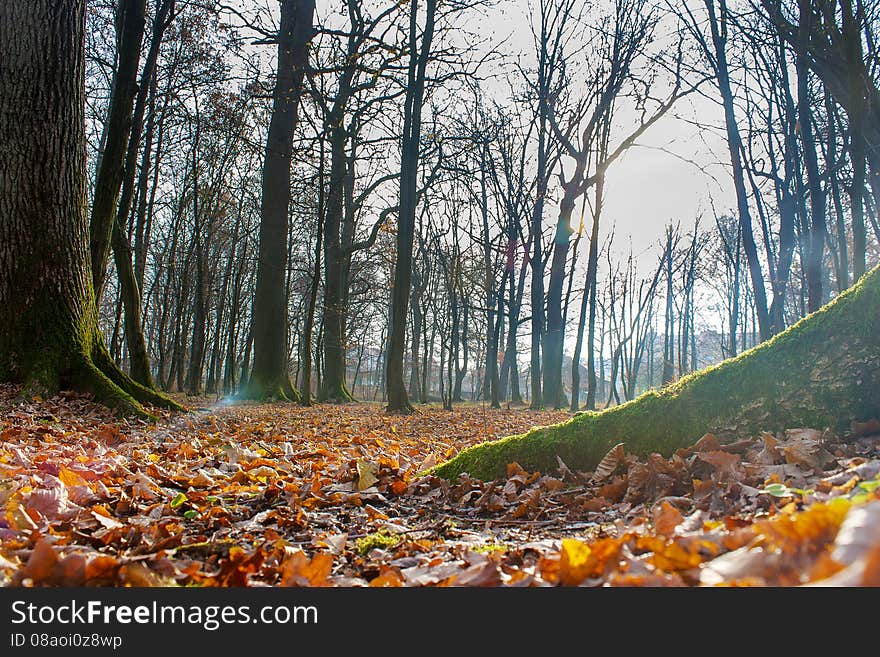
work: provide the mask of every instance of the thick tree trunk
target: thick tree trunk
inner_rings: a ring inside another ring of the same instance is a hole
[[[88,227],[85,215],[84,50],[85,1],[54,2],[37,0],[24,3],[3,3],[0,8],[0,114],[0,330],[0,379],[24,384],[25,394],[47,394],[67,387],[92,393],[97,399],[124,412],[147,416],[139,402],[181,408],[176,404],[131,380],[112,362],[100,335],[92,280]]]
[[[615,443],[624,441],[627,452],[643,456],[655,452],[668,455],[711,431],[723,440],[798,427],[827,428],[846,431],[851,422],[880,418],[880,266],[826,306],[764,343],[734,358],[686,377],[662,390],[648,392],[630,402],[599,413],[588,413],[561,424],[473,447],[437,468],[437,474],[453,480],[462,471],[481,478],[502,476],[508,463],[517,462],[526,469],[549,471],[558,468],[557,455],[572,469],[592,470]]]
[[[313,33],[314,0],[284,0],[281,4],[281,24],[278,35],[278,67],[263,169],[259,256],[253,314],[254,363],[249,383],[243,396],[256,399],[297,399],[297,394],[292,385],[288,374],[286,272],[288,222],[292,144],[303,80],[308,57],[308,45]]]

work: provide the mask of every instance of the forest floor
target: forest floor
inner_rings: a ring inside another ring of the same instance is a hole
[[[237,404],[205,406],[186,414],[164,415],[155,424],[119,419],[81,395],[22,400],[12,386],[0,387],[0,585],[13,586],[373,586],[720,585],[880,584],[880,422],[857,423],[845,444],[834,435],[795,427],[783,434],[750,437],[722,446],[711,434],[667,459],[656,454],[640,462],[618,445],[593,472],[573,472],[561,461],[556,472],[528,472],[511,463],[505,479],[485,483],[465,476],[451,483],[423,472],[466,446],[569,418],[569,412],[493,409],[467,404],[451,412],[428,406],[408,417],[385,414],[379,405],[314,406]]]

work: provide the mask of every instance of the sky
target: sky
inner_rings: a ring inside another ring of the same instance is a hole
[[[720,105],[713,100],[715,89],[710,83],[701,87],[706,96],[692,94],[681,101],[642,136],[634,146],[612,165],[607,174],[601,240],[614,228],[616,249],[621,253],[629,251],[631,242],[634,254],[643,254],[653,268],[653,258],[647,258],[647,254],[656,253],[666,224],[680,222],[683,230],[689,230],[698,216],[702,215],[704,227],[713,221],[713,208],[722,213],[735,207],[735,197],[729,167],[726,142],[721,133],[723,115]],[[487,9],[476,30],[504,43],[511,52],[531,53],[534,49],[528,25],[529,2],[525,0],[502,0],[495,8]],[[658,26],[658,40],[674,44],[669,28]],[[627,112],[624,108],[619,114],[622,118],[618,138],[625,136]],[[715,126],[715,130],[702,130],[693,123]]]

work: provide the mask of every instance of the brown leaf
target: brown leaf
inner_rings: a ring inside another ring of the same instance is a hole
[[[564,480],[572,480],[576,481],[578,479],[577,477],[564,462],[558,455],[556,456],[558,467],[558,471]]]
[[[718,451],[698,452],[697,457],[701,460],[715,467],[716,471],[720,479],[737,479],[740,472],[739,465],[741,458],[739,455],[726,452],[718,449]]]
[[[427,586],[436,584],[444,581],[458,574],[461,570],[462,562],[449,562],[436,565],[417,566],[404,569],[400,572],[408,586]]]
[[[624,501],[635,503],[645,499],[652,500],[669,495],[674,494],[677,488],[683,484],[683,479],[686,474],[681,459],[677,461],[668,461],[657,453],[649,455],[646,463],[636,463],[631,466],[627,474],[628,488]]]
[[[702,565],[700,575],[700,584],[710,586],[717,585],[734,580],[740,580],[748,577],[757,578],[763,581],[773,577],[774,572],[780,567],[780,557],[779,553],[756,548],[742,547],[709,561]]]
[[[490,560],[484,563],[480,563],[472,565],[463,572],[454,575],[450,585],[454,586],[489,587],[495,587],[502,584],[502,579],[498,564]]]
[[[784,456],[778,447],[779,442],[773,435],[768,432],[761,433],[763,444],[762,449],[750,457],[753,463],[764,465],[775,465],[783,462]]]
[[[45,538],[39,540],[35,545],[29,558],[25,566],[20,573],[21,579],[30,578],[36,584],[40,584],[49,583],[56,578],[59,559],[57,554],[51,542]]]
[[[681,512],[667,501],[663,501],[659,507],[655,507],[653,515],[655,529],[657,533],[668,538],[674,534],[676,527],[682,523],[683,519]]]
[[[596,484],[606,479],[611,476],[620,464],[625,462],[625,447],[623,441],[612,447],[601,460],[591,478],[591,483]]]
[[[374,463],[362,459],[358,459],[356,465],[358,477],[357,484],[357,490],[362,491],[372,486],[379,481],[378,477],[376,475],[378,466]]]
[[[597,491],[597,496],[605,498],[614,502],[618,502],[622,500],[627,491],[628,483],[626,476],[617,476],[610,482],[600,487]]]
[[[716,436],[712,433],[706,433],[692,445],[684,450],[683,449],[684,455],[702,452],[715,451],[722,449],[722,447]]]
[[[59,479],[50,475],[45,478],[47,484],[32,491],[25,499],[24,506],[30,511],[36,511],[49,520],[64,519],[69,519],[77,514],[81,508],[69,500],[67,486]]]

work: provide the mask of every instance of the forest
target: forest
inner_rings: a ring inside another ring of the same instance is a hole
[[[880,585],[880,1],[862,0],[30,0],[0,5],[0,586],[714,586]]]

